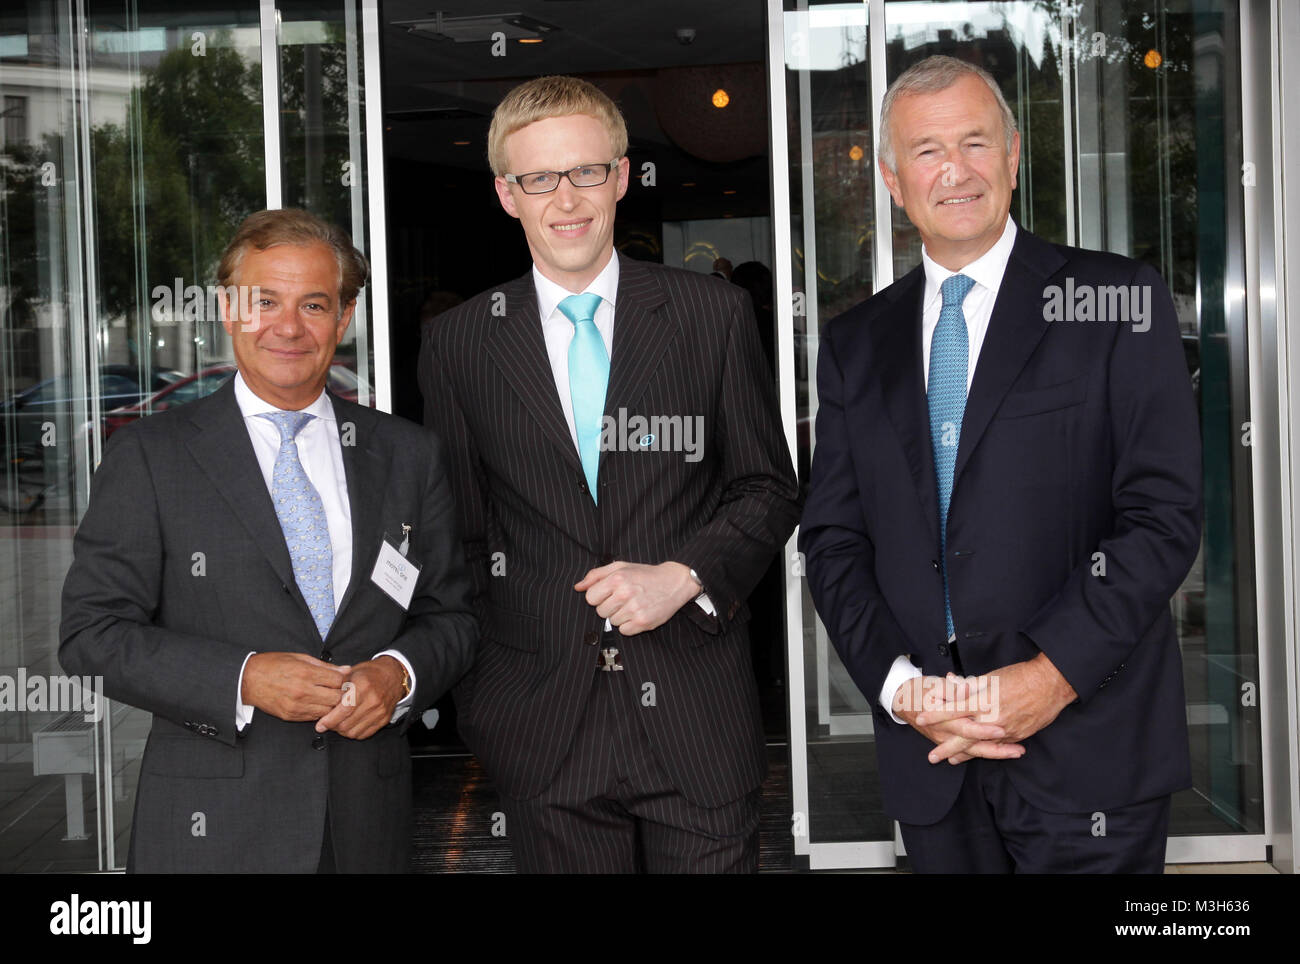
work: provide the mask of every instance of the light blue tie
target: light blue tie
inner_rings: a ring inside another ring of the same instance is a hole
[[[946,528],[952,491],[954,470],[967,394],[968,362],[968,332],[961,304],[975,283],[973,279],[957,273],[944,281],[941,287],[943,300],[938,323],[932,337],[927,387],[931,433],[938,492],[945,621],[948,639],[954,637],[954,622],[950,605],[946,550]]]
[[[326,516],[320,496],[308,478],[299,459],[295,435],[315,416],[305,412],[274,412],[259,415],[275,424],[280,433],[281,441],[273,471],[272,498],[291,558],[295,578],[323,640],[327,635],[335,615],[332,573],[332,552]]]
[[[597,502],[597,480],[604,409],[610,366],[609,358],[602,338],[594,322],[594,314],[602,299],[594,293],[567,296],[557,306],[575,326],[574,336],[569,346],[568,363],[570,391],[580,458],[591,496]]]

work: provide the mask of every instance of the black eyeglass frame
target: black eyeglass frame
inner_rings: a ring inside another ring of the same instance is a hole
[[[621,158],[615,158],[609,162],[581,164],[565,171],[538,171],[521,174],[508,174],[502,175],[507,182],[518,185],[525,194],[533,196],[552,193],[559,188],[560,178],[567,178],[573,187],[580,189],[597,187],[607,183],[610,174]],[[592,184],[580,185],[575,182],[571,176],[573,172],[586,168],[599,168],[605,168],[605,177],[599,182]],[[530,191],[522,183],[521,179],[542,174],[552,174],[557,176],[554,186],[546,190],[538,191]]]

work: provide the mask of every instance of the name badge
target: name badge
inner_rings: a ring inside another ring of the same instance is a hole
[[[406,540],[400,549],[385,533],[376,563],[371,575],[371,580],[405,610],[409,609],[420,570],[420,566],[405,556]]]

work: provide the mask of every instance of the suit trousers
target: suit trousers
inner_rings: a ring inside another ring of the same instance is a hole
[[[1071,873],[1108,874],[1163,873],[1170,811],[1169,795],[1121,807],[1082,813],[1052,813],[1035,808],[1018,793],[1007,771],[1014,763],[977,758],[959,765],[968,768],[959,794],[949,813],[932,825],[899,823],[910,864],[917,873]]]
[[[519,873],[752,873],[757,871],[760,790],[756,788],[735,801],[712,809],[691,803],[675,788],[658,763],[638,715],[655,709],[641,705],[640,693],[625,671],[602,671],[593,666],[594,677],[586,708],[569,752],[551,785],[538,796],[524,800],[501,796],[510,841]]]
[[[317,874],[337,874],[337,868],[330,830],[330,820],[327,808],[325,819],[321,853],[318,863]]]

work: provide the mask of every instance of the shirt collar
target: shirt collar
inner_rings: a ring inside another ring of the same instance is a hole
[[[242,376],[242,372],[237,372],[234,381],[234,393],[242,415],[245,419],[267,413],[283,411],[255,394],[248,386]],[[334,411],[327,393],[322,389],[320,396],[310,405],[302,410],[324,420],[331,421],[335,419]]]
[[[925,296],[927,307],[931,300],[941,296],[941,284],[951,276],[959,273],[969,277],[979,285],[991,291],[996,291],[999,287],[1013,248],[1017,231],[1014,219],[1008,215],[1004,229],[998,241],[986,252],[977,259],[964,267],[959,272],[950,270],[933,261],[923,246],[922,258],[926,279]]]
[[[544,323],[549,319],[561,301],[573,293],[543,275],[534,263],[533,270],[533,277],[537,294],[540,320]],[[613,252],[608,263],[582,293],[596,293],[613,308],[615,304],[619,278],[619,257],[617,252]]]

